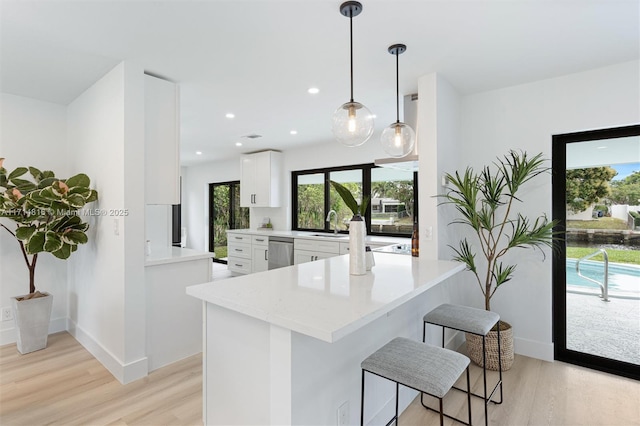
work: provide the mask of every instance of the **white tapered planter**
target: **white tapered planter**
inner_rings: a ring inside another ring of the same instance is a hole
[[[12,297],[11,300],[15,316],[15,320],[17,340],[17,348],[20,353],[24,354],[46,348],[52,307],[53,295],[46,293],[46,297],[41,297],[25,300],[18,301],[22,296]]]
[[[349,223],[349,269],[351,275],[362,275],[366,274],[365,240],[366,230],[365,220],[360,216],[354,216]]]

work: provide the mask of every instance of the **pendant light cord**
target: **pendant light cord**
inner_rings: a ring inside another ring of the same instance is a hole
[[[354,103],[353,94],[353,37],[352,24],[353,12],[351,11],[349,12],[350,26],[350,64],[351,72],[350,76],[351,92],[351,97],[350,102]]]
[[[400,123],[399,116],[399,52],[397,49],[395,54],[396,58],[396,105],[397,119],[396,123]]]

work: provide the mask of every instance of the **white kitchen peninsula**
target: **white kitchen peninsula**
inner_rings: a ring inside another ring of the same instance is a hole
[[[428,309],[443,301],[436,286],[463,269],[462,265],[454,262],[422,259],[403,255],[376,253],[376,265],[371,272],[361,276],[348,275],[348,255],[188,287],[186,293],[204,301],[205,327],[203,382],[203,418],[206,425],[237,424],[337,424],[337,409],[346,402],[349,406],[348,425],[359,422],[360,361],[392,338],[400,335],[416,337],[422,326],[421,318]],[[384,390],[378,393],[379,401],[370,403],[366,418],[370,418],[388,401]],[[373,381],[372,386],[381,386]]]
[[[185,287],[211,280],[211,268],[213,253],[174,247],[155,247],[146,258],[145,265],[146,309],[146,342],[148,362],[148,370],[151,371],[202,351],[202,310],[199,302],[185,295]]]

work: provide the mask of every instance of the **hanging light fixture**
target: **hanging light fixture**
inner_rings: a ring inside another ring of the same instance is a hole
[[[353,100],[353,41],[352,18],[360,14],[363,8],[362,4],[357,1],[346,1],[340,7],[340,13],[350,19],[350,37],[351,95],[350,101],[340,106],[334,113],[332,119],[332,131],[337,140],[344,145],[351,147],[359,146],[366,142],[372,135],[374,128],[374,123],[372,114],[365,106]]]
[[[381,136],[381,141],[383,149],[389,156],[397,158],[403,157],[409,154],[413,149],[415,142],[415,132],[410,126],[404,123],[399,121],[399,101],[400,97],[399,92],[399,55],[406,51],[406,45],[402,44],[394,44],[388,48],[388,52],[396,56],[396,106],[397,118],[396,122],[385,128]]]

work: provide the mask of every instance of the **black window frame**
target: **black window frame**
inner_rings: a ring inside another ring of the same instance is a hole
[[[241,184],[240,180],[210,183],[209,184],[209,252],[214,252],[215,249],[214,236],[215,210],[213,201],[214,197],[214,188],[217,186],[229,186],[229,226],[228,230],[236,229],[235,205],[233,197],[233,188],[238,186],[238,191]],[[225,260],[213,257],[213,262],[218,263],[225,264],[229,263]]]
[[[361,169],[362,173],[362,193],[371,195],[371,170],[377,168],[382,168],[372,163],[361,164],[301,170],[291,172],[291,198],[292,230],[296,231],[300,231],[324,233],[333,233],[328,222],[324,221],[324,228],[320,229],[302,228],[298,226],[298,177],[302,175],[319,174],[324,174],[324,208],[323,217],[325,217],[330,209],[330,188],[329,177],[331,172],[349,171]],[[371,206],[366,211],[365,218],[367,235],[409,238],[410,235],[402,233],[380,232],[372,231],[371,224]],[[418,217],[418,171],[413,171],[413,180],[414,217]],[[339,233],[347,235],[349,231],[340,230]]]

